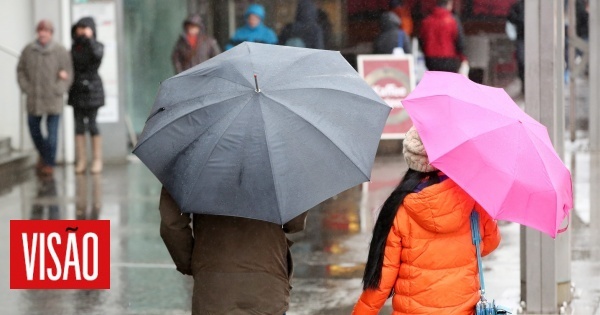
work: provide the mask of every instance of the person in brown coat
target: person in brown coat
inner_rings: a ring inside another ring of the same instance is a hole
[[[179,272],[195,277],[192,301],[192,315],[219,314],[235,315],[250,314],[281,315],[288,311],[291,286],[290,283],[293,267],[291,254],[288,247],[293,243],[286,238],[286,233],[296,233],[304,230],[307,211],[283,226],[268,222],[243,218],[213,215],[183,214],[167,190],[162,188],[159,208],[161,217],[160,234]]]
[[[27,97],[26,105],[27,109],[29,130],[35,146],[40,156],[37,166],[39,172],[45,175],[52,175],[55,164],[59,122],[64,104],[64,95],[68,90],[73,80],[73,70],[70,55],[62,45],[52,40],[54,28],[51,22],[47,20],[41,20],[36,27],[37,35],[36,40],[25,47],[21,54],[17,68],[18,83],[22,91]],[[47,137],[43,136],[41,130],[41,122],[45,115],[47,126]]]
[[[183,23],[183,32],[176,43],[172,53],[172,60],[176,75],[177,74],[197,65],[219,54],[221,50],[215,39],[205,34],[205,27],[201,17],[197,14],[192,14]]]

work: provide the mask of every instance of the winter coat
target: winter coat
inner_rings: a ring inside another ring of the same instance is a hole
[[[284,314],[288,309],[291,286],[290,281],[292,274],[292,259],[289,247],[292,243],[287,240],[285,233],[294,233],[304,230],[306,213],[294,219],[283,226],[263,221],[225,216],[190,214],[182,214],[169,193],[163,187],[159,208],[161,217],[160,234],[176,266],[177,270],[184,274],[193,275],[194,279],[192,314],[236,315],[247,314]],[[189,225],[193,219],[193,228]]]
[[[68,104],[72,105],[74,108],[87,109],[97,108],[105,104],[105,95],[102,81],[98,72],[103,56],[104,45],[96,40],[96,26],[94,20],[89,18],[83,18],[72,27],[72,34],[73,42],[71,52],[74,70],[74,81],[69,92],[69,97]],[[82,37],[77,37],[75,31],[78,26],[86,26],[91,28],[94,34],[92,38]]]
[[[221,53],[221,50],[216,40],[204,33],[205,26],[198,15],[193,15],[184,21],[184,30],[176,43],[172,53],[172,61],[176,74],[180,73],[201,63]],[[201,30],[197,37],[197,41],[195,49],[193,49],[187,38],[185,31],[186,24],[191,24],[198,25]]]
[[[399,47],[399,41],[402,37],[402,47],[406,54],[410,54],[411,50],[410,39],[403,30],[399,29],[401,22],[397,15],[392,12],[387,12],[382,15],[380,23],[381,32],[375,41],[374,46],[374,54],[392,54],[395,47]]]
[[[318,12],[316,7],[312,0],[300,0],[298,3],[295,22],[287,25],[282,31],[280,35],[279,42],[280,45],[289,45],[288,40],[297,38],[303,41],[305,48],[324,49],[324,42],[323,31],[318,22]]]
[[[234,35],[226,46],[226,51],[245,41],[268,44],[278,44],[278,37],[272,29],[264,25],[265,15],[265,9],[260,5],[254,4],[249,6],[244,16],[246,20],[250,14],[258,15],[261,19],[261,24],[254,28],[247,25],[237,29]]]
[[[17,67],[17,73],[18,83],[23,93],[27,95],[27,100],[26,105],[28,113],[35,116],[40,116],[48,114],[61,114],[64,102],[63,94],[67,92],[73,80],[73,72],[71,58],[65,48],[60,44],[53,42],[48,43],[45,47],[40,45],[37,41],[26,46],[22,52]],[[63,70],[68,73],[68,80],[61,80],[58,73]]]
[[[404,32],[410,37],[412,34],[414,28],[414,24],[412,16],[411,7],[407,5],[400,5],[395,7],[392,11],[394,13],[401,19],[402,23],[401,27]]]
[[[454,58],[464,60],[465,56],[463,55],[464,45],[464,37],[461,24],[457,18],[447,9],[440,7],[436,7],[429,16],[422,21],[419,39],[420,39],[422,49],[426,58]]]
[[[417,193],[411,193],[404,200],[398,211],[387,239],[380,288],[364,291],[355,307],[353,314],[365,315],[376,314],[393,291],[392,304],[395,315],[406,314],[435,314],[472,315],[476,304],[479,299],[479,283],[477,261],[475,247],[472,243],[470,223],[470,213],[474,209],[480,214],[480,229],[482,237],[482,256],[488,255],[499,245],[500,236],[496,223],[469,195],[450,179],[430,186]]]

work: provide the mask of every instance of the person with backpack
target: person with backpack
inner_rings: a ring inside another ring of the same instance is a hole
[[[297,6],[295,22],[288,24],[282,31],[279,37],[279,44],[287,46],[320,49],[325,49],[323,31],[318,22],[318,10],[312,0],[300,0]]]
[[[374,54],[392,54],[395,48],[402,48],[406,54],[411,53],[411,48],[410,39],[402,29],[400,29],[401,23],[401,19],[392,11],[382,14],[380,24],[381,33],[374,42]]]
[[[278,44],[278,39],[276,33],[270,28],[265,25],[264,24],[266,13],[264,7],[258,4],[253,4],[248,7],[244,16],[247,24],[240,28],[238,28],[226,46],[226,51],[246,41],[267,44]]]
[[[393,314],[435,314],[472,315],[476,304],[480,299],[477,256],[472,239],[470,216],[473,210],[479,214],[482,256],[490,254],[499,244],[501,237],[496,223],[478,203],[453,181],[430,164],[425,149],[416,129],[412,127],[407,133],[403,143],[403,154],[409,168],[398,186],[384,203],[375,224],[363,280],[363,292],[354,308],[353,315],[376,315],[388,298],[392,296]]]

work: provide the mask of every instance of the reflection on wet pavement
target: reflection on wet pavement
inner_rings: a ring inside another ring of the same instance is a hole
[[[72,168],[58,169],[54,177],[40,178],[34,177],[5,191],[0,196],[0,217],[5,224],[11,219],[111,219],[111,289],[98,291],[68,290],[43,291],[37,290],[8,290],[9,271],[7,254],[0,256],[0,278],[5,284],[0,290],[0,314],[54,315],[78,314],[189,314],[192,288],[191,278],[180,275],[175,269],[158,232],[160,218],[157,210],[160,185],[141,163],[117,166],[107,166],[102,176],[74,175]],[[374,215],[383,201],[399,181],[406,168],[401,156],[377,157],[370,183],[353,188],[334,197],[311,210],[307,220],[307,231],[290,236],[295,243],[291,249],[296,263],[289,315],[325,314],[349,314],[361,291],[361,278],[367,255]],[[600,230],[590,228],[590,209],[573,219],[573,281],[577,287],[575,304],[576,314],[594,314],[600,298]],[[501,222],[503,240],[499,249],[484,260],[489,295],[505,305],[516,306],[519,301],[519,228],[517,224]],[[575,187],[580,190],[587,180],[589,186],[589,155],[577,155],[578,171]],[[8,253],[8,229],[0,229],[0,252]],[[578,193],[578,204],[585,203],[585,194]],[[381,314],[390,314],[391,308],[388,303]]]

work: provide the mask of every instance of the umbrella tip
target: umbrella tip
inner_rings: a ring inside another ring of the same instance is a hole
[[[255,92],[259,93],[262,91],[259,88],[257,78],[257,74],[254,74],[254,78],[255,84],[256,87]]]

